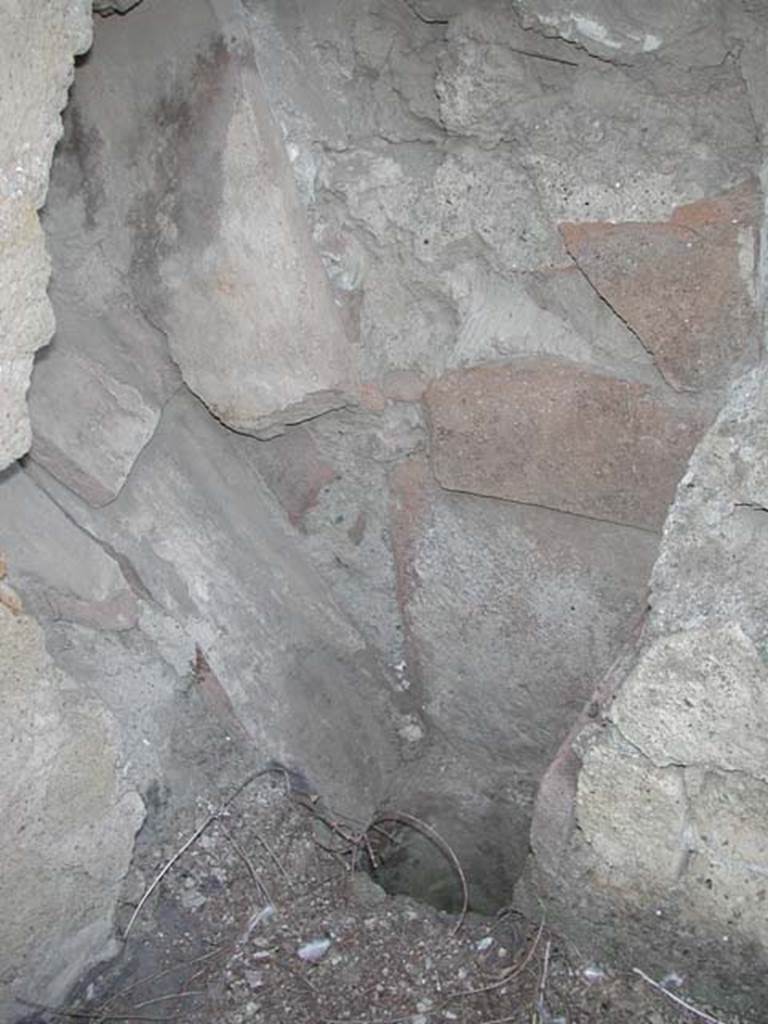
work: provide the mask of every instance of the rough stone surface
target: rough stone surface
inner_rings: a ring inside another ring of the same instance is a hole
[[[749,776],[714,773],[706,775],[691,803],[691,822],[699,840],[699,849],[693,856],[686,878],[686,892],[692,912],[703,918],[722,922],[729,932],[754,943],[763,956],[766,943],[766,926],[763,908],[766,897],[765,869],[768,864],[768,845],[766,841],[765,818],[768,801],[768,785]],[[760,998],[759,989],[752,998]]]
[[[144,819],[144,804],[124,778],[120,739],[116,723],[100,701],[80,683],[56,670],[45,651],[42,633],[33,619],[0,606],[0,657],[2,664],[0,739],[2,762],[0,805],[4,824],[0,841],[3,869],[0,879],[0,1013],[4,1020],[18,1019],[30,1010],[20,999],[56,1006],[81,972],[117,951],[111,937],[113,914],[123,876],[128,869],[135,834]]]
[[[260,478],[249,467],[243,449],[260,442],[238,437],[214,422],[199,401],[184,391],[167,402],[158,430],[140,456],[118,498],[102,509],[93,509],[38,469],[34,476],[69,516],[116,556],[141,601],[142,629],[179,674],[187,673],[198,646],[240,724],[248,733],[256,759],[295,764],[314,775],[317,787],[336,792],[340,804],[369,805],[392,759],[380,678],[374,659],[356,629],[342,616],[321,580],[302,558],[299,549],[279,523],[280,514]],[[339,714],[347,724],[340,729]]]
[[[119,725],[131,782],[147,796],[146,864],[178,813],[190,814],[213,777],[235,782],[231,749],[240,743],[249,769],[274,757],[304,771],[332,802],[364,820],[382,800],[438,824],[467,867],[476,908],[505,905],[526,852],[533,791],[576,716],[580,726],[545,775],[532,835],[537,878],[553,915],[591,956],[637,957],[641,967],[700,974],[741,996],[763,959],[760,734],[768,601],[748,559],[765,547],[764,430],[745,391],[687,478],[669,520],[642,647],[618,660],[592,703],[589,694],[641,617],[659,527],[689,453],[734,375],[755,361],[755,307],[766,287],[753,242],[757,215],[735,190],[759,175],[764,53],[754,3],[633,7],[618,0],[540,1],[456,0],[162,0],[98,22],[96,48],[79,70],[45,216],[55,270],[56,342],[35,370],[33,459],[0,484],[11,583],[38,614],[54,661],[106,703]],[[421,843],[409,863],[411,891],[447,905],[457,894]],[[753,731],[725,727],[711,708],[748,708]],[[182,377],[226,423],[265,440],[227,432],[183,386]],[[601,247],[623,261],[621,279],[597,271]],[[694,332],[683,321],[702,294],[707,306]],[[0,582],[0,605],[18,611],[19,598]],[[610,709],[607,693],[631,675],[633,683]],[[22,504],[36,533],[28,543]]]
[[[564,221],[656,221],[671,216],[675,207],[734,188],[758,171],[754,123],[739,69],[731,61],[681,74],[671,50],[668,62],[644,63],[639,70],[598,59],[556,35],[555,29],[517,19],[518,8],[505,2],[461,5],[426,21],[405,3],[302,0],[295,6],[255,0],[246,4],[261,68],[336,295],[361,333],[363,375],[373,379],[393,369],[417,369],[431,376],[452,367],[540,352],[594,363],[622,376],[653,379],[653,366],[638,339],[603,304],[580,296],[553,310],[562,275],[573,268],[555,226]],[[622,7],[613,13],[618,22],[634,16]],[[542,283],[547,281],[550,298],[542,300]]]
[[[57,318],[56,335],[42,358],[36,361],[29,404],[33,435],[31,458],[95,506],[108,503],[119,493],[138,455],[152,436],[158,424],[163,404],[179,386],[179,377],[157,332],[143,321],[117,308],[105,314],[84,303],[74,312],[65,259],[55,264],[62,268],[51,294]],[[63,239],[49,232],[49,246],[55,260],[59,255]],[[44,219],[48,229],[53,216],[49,215]],[[52,201],[58,198],[54,184]]]
[[[577,815],[582,835],[600,860],[606,879],[631,894],[637,903],[655,898],[677,882],[686,852],[686,802],[683,772],[679,767],[659,769],[645,759],[605,744],[588,750],[578,782]]]
[[[668,51],[681,43],[686,43],[685,55],[690,60],[693,52],[700,60],[717,61],[726,55],[727,45],[723,37],[723,5],[717,0],[708,0],[695,4],[669,4],[661,0],[640,5],[612,0],[582,0],[576,5],[557,0],[516,0],[517,6],[526,13],[528,23],[541,25],[545,31],[568,40],[594,54],[619,61],[629,56]]]
[[[51,344],[36,362],[30,399],[30,413],[33,431],[32,458],[91,504],[103,505],[117,496],[134,462],[156,428],[163,405],[180,384],[180,374],[171,357],[165,336],[138,308],[126,267],[121,268],[120,255],[126,246],[111,218],[119,211],[106,201],[110,191],[103,177],[105,143],[98,128],[89,128],[78,111],[75,85],[72,102],[64,115],[64,133],[53,165],[47,204],[41,217],[55,269],[50,294],[56,317],[56,334]]]
[[[685,975],[694,991],[723,1005],[760,1012],[764,1006],[768,935],[759,907],[765,897],[767,806],[765,733],[768,715],[765,618],[766,587],[754,568],[761,549],[753,531],[761,529],[768,478],[765,455],[766,370],[755,370],[733,389],[729,402],[694,454],[669,515],[652,584],[652,611],[642,640],[596,698],[603,708],[601,724],[579,724],[542,782],[533,830],[534,861],[518,895],[525,902],[535,890],[550,903],[548,912],[597,955],[613,955],[653,971],[661,965]],[[742,520],[744,511],[757,517],[757,524]]]
[[[225,423],[241,431],[279,433],[284,426],[341,405],[356,376],[355,358],[301,208],[283,140],[269,110],[237,3],[172,0],[162,4],[142,4],[126,17],[100,20],[94,27],[99,58],[82,66],[72,97],[69,158],[80,163],[88,253],[73,253],[84,274],[99,244],[110,252],[96,288],[111,270],[151,322],[161,330],[187,384]],[[129,430],[126,446],[139,446],[154,409],[138,413],[135,400],[112,385],[101,403],[112,402]],[[93,415],[99,416],[99,396],[93,395]]]
[[[300,430],[263,444],[244,446],[243,455],[257,468],[286,511],[289,520],[301,530],[300,547],[324,579],[338,603],[381,657],[395,679],[404,656],[401,616],[397,601],[388,502],[388,478],[393,466],[413,452],[424,450],[428,441],[420,407],[382,400],[375,410],[344,410],[319,418]]]
[[[73,57],[89,48],[91,36],[89,0],[61,0],[45,5],[20,5],[12,0],[4,0],[0,12],[4,28],[0,47],[0,285],[0,470],[27,451],[31,439],[25,400],[34,352],[50,340],[54,324],[46,292],[50,266],[36,212],[44,202],[53,150],[61,131],[60,112],[64,106],[73,71]]]
[[[738,625],[728,628],[691,631],[660,639],[648,649],[637,668],[624,684],[612,708],[611,717],[621,734],[657,766],[682,765],[703,768],[714,765],[728,771],[743,772],[768,782],[768,673],[764,662]],[[648,718],[647,708],[655,708],[654,720]]]
[[[650,627],[653,634],[664,635],[682,630],[723,627],[737,622],[764,657],[768,651],[768,591],[755,569],[768,554],[768,469],[764,454],[768,423],[768,384],[763,370],[748,375],[737,385],[716,424],[694,454],[665,525],[664,543],[653,572]]]
[[[318,503],[322,490],[332,484],[338,477],[338,471],[322,458],[310,431],[305,428],[298,428],[281,437],[275,438],[271,444],[260,446],[254,452],[254,459],[265,481],[277,498],[283,508],[290,523],[302,529],[306,514]]]
[[[758,318],[754,294],[754,271],[758,206],[755,182],[727,195],[678,208],[668,222],[657,224],[565,224],[561,229],[569,251],[595,288],[649,349],[664,377],[677,390],[715,389],[727,383],[756,362],[759,353]]]
[[[585,701],[643,612],[648,571],[656,554],[656,537],[623,527],[473,496],[444,493],[431,480],[425,460],[413,458],[393,473],[393,540],[397,561],[399,593],[406,633],[405,681],[419,693],[427,725],[426,745],[438,760],[456,758],[483,767],[488,792],[498,794],[497,814],[508,814],[514,838],[505,846],[505,876],[509,882],[519,872],[527,851],[528,824],[536,783]],[[484,817],[466,801],[463,815],[443,812],[439,824],[466,854],[472,879],[477,881],[487,904],[492,904],[492,870],[484,869],[472,841]],[[442,786],[460,790],[466,771],[442,767]]]
[[[25,473],[18,469],[7,471],[0,488],[0,548],[8,554],[16,585],[24,592],[26,608],[39,618],[61,619],[103,629],[125,630],[135,626],[138,615],[136,599],[115,559],[85,532],[63,516],[53,502],[35,486]]]
[[[660,529],[676,485],[703,425],[701,416],[680,414],[672,405],[659,400],[643,385],[594,373],[574,365],[543,361],[519,361],[502,367],[486,367],[448,374],[431,385],[426,396],[433,442],[432,458],[436,479],[448,489],[487,495],[648,529]]]

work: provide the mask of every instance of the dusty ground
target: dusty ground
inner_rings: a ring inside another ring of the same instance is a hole
[[[688,1013],[637,977],[603,974],[583,963],[540,923],[530,924],[509,911],[492,919],[470,914],[462,921],[407,898],[387,896],[362,870],[351,871],[351,860],[361,866],[384,839],[382,832],[370,832],[371,847],[360,836],[362,824],[336,819],[322,803],[290,788],[288,777],[278,771],[254,778],[227,806],[207,804],[177,816],[174,844],[141,847],[120,924],[128,934],[122,956],[86,981],[68,1009],[71,1019],[97,1021],[179,1021],[188,1024],[386,1024],[502,1024],[584,1024],[598,1020],[610,1024],[674,1024],[705,1019]],[[173,863],[136,912],[136,908],[157,875],[174,858]],[[67,1014],[34,1013],[28,1022],[54,1021]],[[319,959],[305,959],[311,942]]]

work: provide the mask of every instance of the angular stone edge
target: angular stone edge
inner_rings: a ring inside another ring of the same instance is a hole
[[[92,966],[118,952],[112,925],[120,887],[130,864],[135,836],[145,820],[144,802],[125,776],[126,766],[117,722],[101,701],[55,667],[45,649],[42,630],[35,620],[7,601],[0,601],[0,655],[3,683],[0,692],[3,771],[0,775],[0,800],[5,830],[0,840],[4,867],[0,880],[0,1017],[10,1022],[28,1017],[30,1004],[58,1005],[78,978]]]
[[[23,5],[19,7],[19,22],[26,20],[27,26],[5,24],[6,39],[37,31],[58,40],[60,48],[55,60],[44,67],[36,82],[33,77],[41,70],[39,61],[23,59],[16,68],[26,80],[25,99],[43,92],[45,109],[34,130],[34,137],[22,144],[15,137],[15,126],[25,111],[13,109],[14,98],[20,94],[9,91],[10,101],[0,103],[0,120],[12,134],[10,145],[0,143],[0,224],[4,225],[5,242],[0,248],[0,279],[11,282],[5,308],[0,310],[0,338],[5,337],[0,354],[0,399],[5,411],[0,420],[0,471],[22,455],[30,448],[31,434],[26,399],[35,351],[49,343],[55,326],[47,291],[50,267],[37,212],[44,204],[53,152],[62,130],[60,117],[74,73],[74,57],[89,50],[92,36],[90,0],[59,0],[45,7],[45,24]],[[49,49],[41,45],[37,49],[41,55]]]
[[[544,777],[538,793],[531,834],[531,857],[515,892],[515,904],[533,917],[542,917],[576,943],[582,955],[607,965],[641,969],[659,978],[676,971],[697,1000],[739,1012],[762,1011],[768,1000],[768,938],[760,907],[768,894],[763,867],[768,865],[767,823],[753,820],[756,806],[768,810],[768,789],[760,765],[759,736],[735,735],[729,718],[721,719],[713,707],[693,708],[694,698],[721,687],[726,698],[734,685],[748,693],[757,727],[768,713],[768,668],[749,600],[734,601],[734,580],[713,589],[711,620],[700,618],[693,578],[672,595],[663,592],[674,586],[675,547],[686,536],[683,519],[711,543],[724,543],[721,525],[746,498],[763,508],[768,477],[752,449],[765,416],[768,374],[764,368],[751,372],[733,386],[728,404],[695,450],[670,511],[654,576],[654,602],[683,604],[674,616],[653,614],[602,681]],[[666,685],[671,673],[658,672],[658,660],[666,656],[685,686],[679,695],[660,691],[654,701],[642,676],[655,661],[659,685]],[[706,751],[666,728],[653,733],[652,722],[666,707],[678,717],[678,729],[693,728],[708,740]],[[653,838],[662,803],[675,830],[674,857],[670,857],[664,828]],[[648,806],[621,807],[621,788],[636,790]],[[685,744],[698,752],[687,764],[678,763]],[[602,811],[592,805],[602,785]],[[696,504],[690,498],[694,485],[702,490]],[[743,579],[744,589],[755,590],[755,580]]]

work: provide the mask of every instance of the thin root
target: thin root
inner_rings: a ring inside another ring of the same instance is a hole
[[[641,970],[637,968],[633,968],[633,972],[654,989],[685,1010],[690,1013],[709,1024],[724,1024],[724,1022],[697,1008],[695,1006],[671,992],[661,984],[651,978]]]
[[[268,904],[273,904],[273,900],[268,888],[256,871],[254,866],[251,860],[236,838],[220,822],[219,826],[224,836],[231,844],[237,854],[246,866],[253,882],[256,887]]]
[[[123,939],[126,939],[140,913],[148,899],[168,872],[178,860],[200,837],[212,823],[222,815],[247,786],[257,779],[266,775],[277,773],[287,777],[285,770],[275,766],[271,766],[253,773],[240,783],[230,796],[215,810],[204,821],[193,834],[171,858],[158,873],[147,888],[133,912],[123,933]]]
[[[380,814],[373,821],[366,832],[382,824],[403,824],[417,831],[435,844],[449,859],[456,873],[460,883],[462,896],[462,905],[458,920],[451,934],[456,935],[463,925],[469,905],[469,892],[466,877],[459,859],[449,844],[433,827],[408,813],[393,811]]]

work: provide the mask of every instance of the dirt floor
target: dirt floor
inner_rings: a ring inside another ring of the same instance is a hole
[[[540,922],[527,922],[509,910],[493,918],[449,916],[404,896],[388,896],[363,869],[384,854],[406,825],[384,821],[363,835],[363,824],[337,818],[315,798],[292,787],[288,774],[272,770],[253,779],[227,800],[176,816],[176,842],[160,847],[145,843],[130,882],[120,926],[126,939],[122,954],[104,969],[93,973],[64,1012],[31,1012],[28,1023],[63,1019],[109,1022],[179,1021],[188,1024],[432,1024],[587,1024],[677,1024],[698,1021],[737,1024],[733,1018],[688,1011],[670,997],[685,1000],[685,993],[668,980],[666,995],[638,976],[611,974],[583,962]]]

